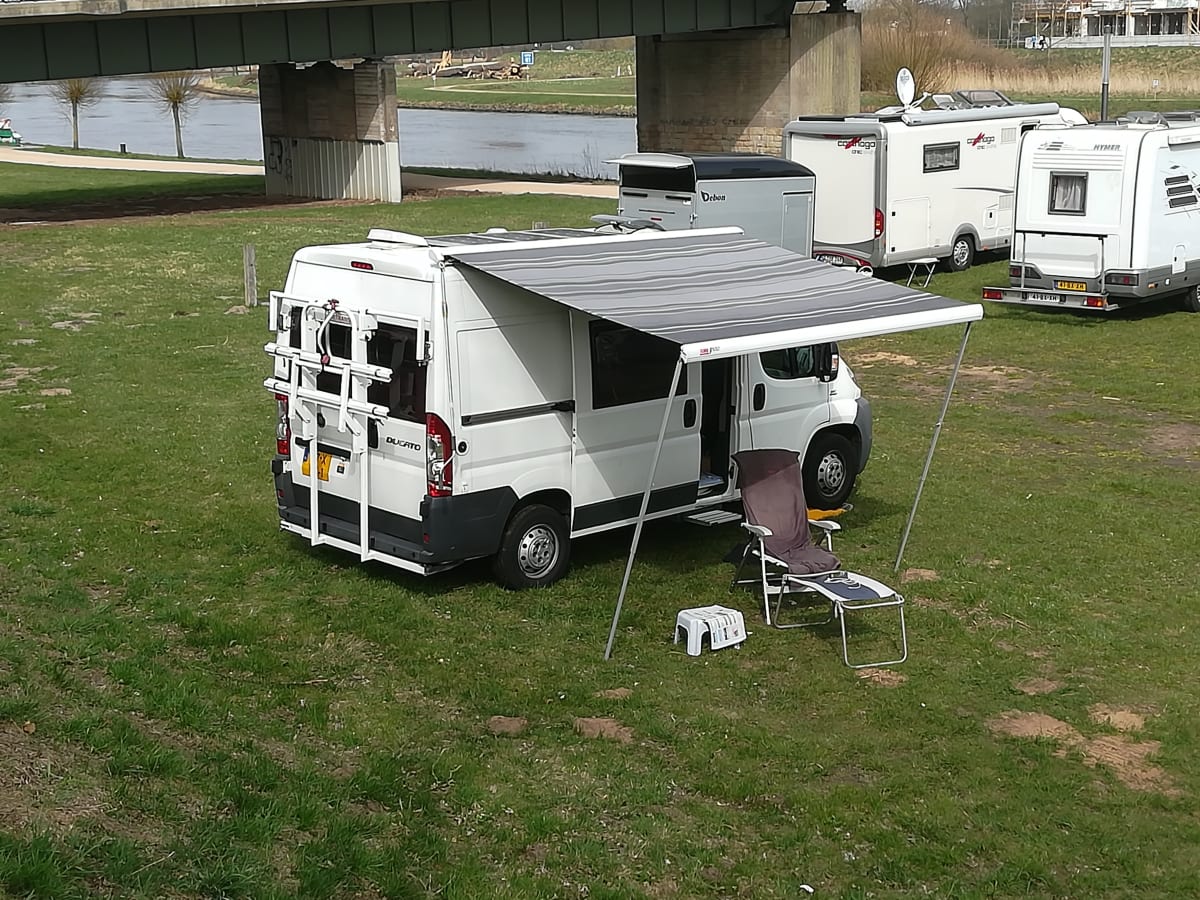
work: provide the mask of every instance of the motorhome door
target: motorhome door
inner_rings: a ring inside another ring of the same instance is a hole
[[[636,519],[662,420],[666,391],[680,353],[676,344],[603,320],[572,314],[576,406],[572,490],[574,534]],[[648,511],[688,508],[696,502],[699,481],[701,380],[698,365],[684,366],[683,379],[671,401],[671,408]]]
[[[783,198],[781,241],[781,247],[808,257],[812,257],[813,223],[813,195],[809,193],[784,193]]]
[[[790,448],[802,453],[806,448],[809,436],[830,420],[830,383],[819,380],[814,373],[814,356],[812,347],[797,347],[749,355],[743,359],[748,377],[740,379],[743,386],[739,405],[740,449],[763,448]]]

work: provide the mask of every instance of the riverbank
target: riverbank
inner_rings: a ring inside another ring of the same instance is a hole
[[[216,163],[202,161],[106,155],[87,156],[73,152],[67,153],[0,147],[0,163],[66,168],[197,175],[264,176],[262,164]],[[514,195],[528,194],[617,199],[617,187],[615,183],[580,181],[537,181],[514,175],[499,175],[492,173],[477,173],[457,175],[427,172],[405,171],[402,176],[404,192],[484,193]]]

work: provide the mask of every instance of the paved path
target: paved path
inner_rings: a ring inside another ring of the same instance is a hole
[[[0,147],[0,162],[63,167],[200,174],[237,175],[263,175],[263,165],[202,162],[187,160],[154,160],[114,157],[93,157]],[[548,194],[617,199],[617,186],[612,183],[560,183],[521,181],[500,181],[481,178],[460,178],[415,174],[403,175],[405,189],[514,194]]]

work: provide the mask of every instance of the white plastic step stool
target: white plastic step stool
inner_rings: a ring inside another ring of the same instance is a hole
[[[681,610],[677,616],[674,635],[674,643],[679,643],[681,634],[686,634],[688,655],[696,656],[700,655],[703,635],[707,633],[710,638],[710,647],[714,650],[742,643],[747,638],[742,612],[717,605]]]

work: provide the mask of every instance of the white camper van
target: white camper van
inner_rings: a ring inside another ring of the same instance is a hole
[[[951,270],[968,269],[977,252],[1006,247],[1011,242],[1017,148],[1021,134],[1044,124],[1083,124],[1086,120],[1077,112],[1052,103],[1030,104],[1013,103],[997,92],[959,92],[934,98],[949,108],[925,110],[917,106],[899,106],[851,116],[804,116],[784,126],[783,156],[809,168],[818,179],[813,256],[836,265],[884,267],[924,258],[946,259]]]
[[[593,220],[620,225],[636,221],[665,230],[674,230],[732,226],[741,227],[747,236],[779,246],[809,258],[812,253],[815,180],[811,171],[796,163],[766,155],[746,153],[679,153],[635,152],[608,162],[618,165],[619,204],[617,217],[596,216]]]
[[[1011,254],[1009,287],[984,287],[983,299],[1040,306],[1110,310],[1156,296],[1179,294],[1188,310],[1200,313],[1200,113],[1137,113],[1120,122],[1067,130],[1050,129],[1025,136],[1022,144],[1017,178],[1015,238]]]
[[[362,243],[304,248],[295,253],[283,292],[271,294],[273,375],[264,382],[277,401],[277,454],[272,465],[282,530],[425,575],[472,558],[494,556],[499,580],[515,588],[549,584],[565,572],[571,539],[636,521],[653,451],[662,440],[648,517],[716,510],[736,497],[729,457],[744,447],[791,447],[802,451],[809,502],[831,508],[842,503],[868,459],[872,440],[870,406],[831,342],[703,360],[707,352],[729,354],[737,336],[682,365],[679,345],[639,329],[636,311],[628,325],[586,313],[580,297],[600,296],[678,319],[684,334],[695,309],[728,327],[735,301],[770,312],[784,283],[786,303],[809,293],[821,318],[846,318],[856,296],[876,315],[905,313],[904,298],[927,304],[952,302],[806,260],[727,228],[678,232],[553,229],[428,237],[376,230]],[[667,421],[663,419],[671,374],[679,363],[682,372]],[[898,327],[922,327],[923,315],[907,315]],[[692,302],[678,301],[681,284]]]

